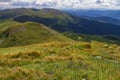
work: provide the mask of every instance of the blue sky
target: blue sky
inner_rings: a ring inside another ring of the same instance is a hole
[[[120,9],[120,0],[0,0],[0,9],[13,8],[18,8],[22,7],[31,8],[47,8],[45,7],[49,8],[53,8],[62,9],[60,8],[67,9],[65,8],[70,9],[72,8],[77,9],[92,9],[90,8],[95,9]]]

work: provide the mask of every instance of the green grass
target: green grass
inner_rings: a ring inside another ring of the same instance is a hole
[[[4,40],[0,46],[1,47],[7,47],[16,46],[25,45],[41,43],[49,42],[58,41],[60,42],[65,41],[71,41],[71,40],[58,33],[53,30],[49,28],[44,25],[32,22],[20,23],[12,21],[6,21],[2,23],[0,23],[0,35],[1,35],[0,39],[3,40]]]
[[[2,20],[3,18],[3,20],[6,19],[4,20],[8,19],[12,19],[16,17],[18,17],[24,15],[30,16],[33,17],[37,16],[38,17],[49,19],[57,19],[66,21],[66,19],[70,21],[74,21],[73,20],[67,13],[54,9],[47,8],[43,9],[37,9],[37,11],[36,11],[33,9],[32,8],[26,9],[20,8],[22,9],[18,8],[20,9],[14,9],[8,10],[4,12],[1,12],[0,15],[5,17],[0,19]],[[9,16],[6,15],[10,14],[9,15]]]
[[[23,46],[7,48],[0,48],[0,80],[46,80],[92,80],[119,80],[120,78],[120,56],[119,58],[120,51],[119,53],[120,46],[107,44],[96,42],[89,43],[83,42],[50,42],[52,43],[35,44],[27,46]],[[101,56],[103,58],[98,58],[97,56]]]
[[[77,41],[82,41],[91,42],[92,40],[106,43],[111,44],[116,44],[120,45],[120,41],[118,40],[116,40],[120,38],[113,35],[106,35],[102,36],[98,35],[93,35],[81,34],[70,32],[65,32],[61,34],[63,34],[63,35]],[[112,41],[112,38],[111,39],[107,38],[104,37],[109,37],[107,36],[111,36],[112,37],[117,39],[115,40],[113,39]]]
[[[13,23],[15,25],[20,23],[16,22],[15,22],[8,20],[5,21],[1,21],[0,24],[0,33],[4,32],[6,30],[12,26],[13,26]],[[11,24],[12,24],[12,25],[11,26]]]

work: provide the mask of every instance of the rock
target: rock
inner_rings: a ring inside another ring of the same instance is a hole
[[[116,60],[113,60],[111,61],[118,64],[120,62]]]
[[[112,49],[111,45],[109,48],[110,49]]]
[[[106,44],[103,46],[106,48],[110,47]]]
[[[101,56],[97,56],[94,58],[101,59],[103,58]]]

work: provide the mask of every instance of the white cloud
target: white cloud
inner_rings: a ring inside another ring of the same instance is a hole
[[[76,8],[81,9],[81,8],[85,9],[86,7],[86,9],[91,8],[98,8],[107,9],[105,8],[110,9],[120,9],[120,0],[0,0],[0,8],[5,8],[20,7],[24,7],[22,6],[27,7],[35,7],[40,8],[45,7],[60,8]]]
[[[12,0],[0,0],[0,2],[10,2]]]

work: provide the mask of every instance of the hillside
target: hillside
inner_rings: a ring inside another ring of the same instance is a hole
[[[120,26],[120,20],[109,17],[103,17],[105,16],[99,17],[89,17],[85,16],[87,17],[84,16],[83,18],[95,21],[106,23],[112,24]]]
[[[120,17],[119,13],[120,15],[120,10],[65,10],[65,12],[66,12],[73,15],[85,18],[86,19],[87,19],[100,22],[114,24],[120,26]]]
[[[28,9],[23,8],[19,9],[12,9],[4,10],[0,12],[1,17],[0,18],[2,20],[7,19],[11,19],[15,21],[21,22],[25,22],[29,21],[42,23],[43,24],[57,31],[62,32],[71,31],[75,33],[85,34],[92,35],[111,35],[111,34],[116,36],[120,36],[120,27],[116,25],[108,23],[107,23],[96,21],[86,19],[76,16],[71,15],[63,11],[61,11],[53,9],[46,9],[48,8],[42,9]]]
[[[116,36],[112,35],[110,35],[99,36],[91,35],[81,34],[70,32],[66,32],[62,33],[63,35],[76,41],[83,41],[90,42],[94,40],[94,41],[103,42],[109,44],[116,44],[120,45],[120,38]]]
[[[42,24],[31,22],[22,23],[11,21],[4,21],[0,23],[0,40],[1,42],[0,47],[5,47],[18,46],[25,45],[41,43],[49,42],[58,41],[62,42],[63,41],[69,41],[71,40],[67,38],[51,29]]]
[[[92,17],[110,17],[114,19],[120,20],[120,16],[119,13],[120,15],[120,10],[96,10],[98,9],[92,10],[78,10],[80,9],[76,10],[70,9],[72,10],[66,10],[66,12],[79,16],[83,16]]]
[[[50,42],[52,43],[36,44],[35,44],[27,46],[16,47],[6,48],[0,48],[0,80],[119,80],[120,78],[120,46],[112,44],[113,45],[96,42],[87,43],[85,42],[60,42],[62,43],[56,42]]]
[[[109,23],[114,24],[120,26],[120,20],[109,17],[94,17],[96,18],[91,18],[91,19],[99,21],[103,21],[105,23]]]

